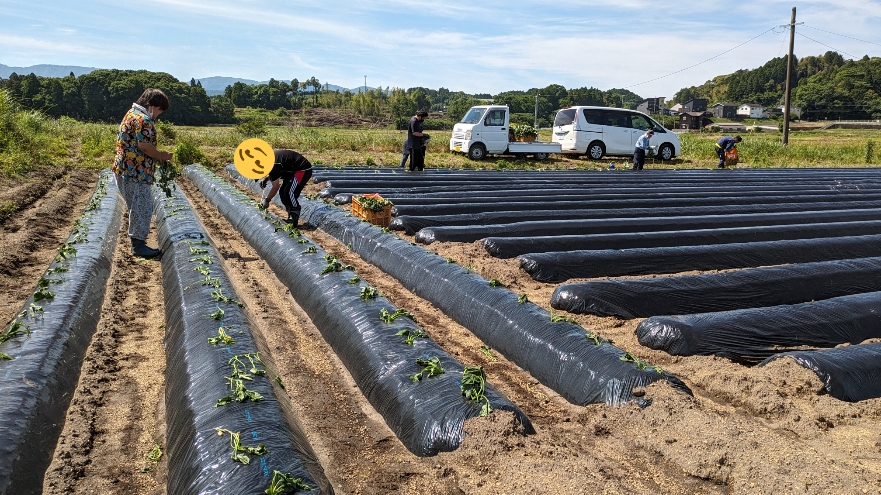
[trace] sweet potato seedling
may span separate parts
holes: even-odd
[[[357,284],[361,281],[360,277],[356,275],[357,276],[354,276],[348,280],[348,283],[353,285]]]
[[[619,359],[626,362],[630,362],[635,364],[638,369],[642,370],[647,369],[647,363],[646,363],[635,356],[628,352],[619,358]]]
[[[550,319],[550,321],[554,323],[559,322],[568,322],[572,323],[577,324],[577,322],[574,318],[562,315],[559,315],[551,314]]]
[[[297,242],[301,244],[307,244],[309,241],[306,239],[298,239],[298,241]]]
[[[209,338],[207,340],[209,344],[216,345],[220,344],[227,345],[234,345],[235,341],[233,337],[229,336],[226,332],[224,327],[218,327],[218,336]]]
[[[201,264],[213,264],[213,260],[211,259],[210,255],[206,254],[200,256],[192,258],[187,261],[192,262],[198,262]]]
[[[384,308],[380,308],[380,320],[387,323],[392,323],[396,319],[403,316],[411,319],[414,323],[418,323],[418,322],[415,316],[407,310],[401,309],[396,310],[394,313],[390,313]]]
[[[274,471],[269,487],[263,492],[268,495],[278,495],[288,493],[294,493],[298,491],[309,491],[314,489],[307,484],[300,478],[295,478],[288,473],[283,473],[278,471]]]
[[[470,400],[481,404],[481,410],[479,416],[485,416],[492,412],[492,408],[488,399],[485,394],[486,378],[485,371],[479,366],[465,366],[463,373],[460,387],[463,395]]]
[[[317,253],[317,249],[316,246],[313,245],[304,250],[303,253],[306,254]]]
[[[155,444],[151,450],[145,455],[145,459],[151,463],[144,467],[139,471],[144,474],[153,470],[157,467],[160,460],[163,454],[160,444]]]
[[[274,232],[284,231],[282,232],[288,233],[289,237],[297,238],[301,236],[301,232],[292,224],[286,224],[281,227],[276,226]]]
[[[195,256],[196,256],[209,253],[208,252],[208,250],[200,248],[193,246],[189,246],[190,255]]]
[[[429,378],[436,376],[445,372],[438,357],[434,356],[435,357],[421,358],[417,358],[417,364],[423,368],[420,372],[410,375],[411,382],[418,383],[425,374]]]
[[[485,345],[481,345],[480,350],[485,356],[488,360],[493,362],[498,360],[497,359],[493,354],[492,355],[491,348]]]
[[[37,290],[33,293],[33,298],[35,302],[43,300],[50,300],[55,298],[55,294],[49,291],[48,287],[50,283],[60,283],[61,280],[48,279],[43,277],[38,280],[38,286]]]
[[[19,320],[14,320],[10,325],[10,326],[5,333],[0,334],[0,345],[17,336],[26,335],[30,334],[31,331],[30,326]],[[12,360],[12,357],[4,353],[0,352],[0,359],[8,360]]]
[[[249,455],[261,456],[269,453],[264,444],[260,444],[255,448],[241,445],[240,432],[233,432],[229,430],[217,427],[214,429],[218,432],[218,436],[223,436],[225,432],[230,435],[230,445],[232,449],[231,458],[235,461],[245,465],[250,464],[250,459]]]
[[[363,300],[375,299],[376,297],[381,295],[379,291],[375,288],[371,286],[364,286],[366,287],[361,287],[359,297]]]
[[[208,267],[201,265],[197,265],[199,266],[194,267],[193,271],[195,271],[203,275],[203,276],[207,276],[210,274],[210,270]]]
[[[529,302],[529,300],[527,294],[523,293],[525,294],[520,294],[520,296],[518,298],[518,304],[524,304],[528,302]]]
[[[507,286],[504,284],[496,279],[490,279],[488,283],[490,287],[499,287],[504,288]]]
[[[211,298],[216,302],[223,302],[237,305],[243,307],[242,303],[226,296],[222,292],[222,288],[215,288],[211,293]]]
[[[401,336],[405,337],[404,343],[409,346],[412,346],[416,338],[427,338],[430,336],[423,331],[419,329],[413,328],[405,328],[396,333],[397,336]]]

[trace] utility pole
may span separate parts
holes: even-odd
[[[794,37],[796,22],[796,7],[792,8],[791,22],[788,26],[790,27],[790,36],[785,87],[783,118],[784,118],[782,144],[788,145],[790,115],[791,95],[791,81],[793,66]],[[779,27],[784,27],[788,25],[782,25]]]
[[[540,94],[536,93],[535,100],[535,105],[534,122],[534,126],[536,130],[537,133],[538,129],[538,99],[540,95]]]
[[[366,94],[367,88],[367,84],[366,80],[367,76],[365,74],[364,76],[364,91]]]

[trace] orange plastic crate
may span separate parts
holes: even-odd
[[[367,194],[363,195],[353,195],[351,203],[351,213],[355,216],[376,225],[387,228],[391,221],[391,212],[392,206],[390,205],[385,206],[381,211],[372,211],[363,207],[356,199],[357,197],[361,196],[378,199],[379,200],[384,199],[378,194]]]

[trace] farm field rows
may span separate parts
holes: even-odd
[[[759,369],[712,356],[674,356],[639,345],[635,332],[640,319],[623,320],[586,314],[569,316],[585,329],[615,342],[618,347],[684,380],[694,394],[693,398],[659,381],[637,392],[653,401],[650,406],[573,405],[499,352],[483,348],[486,342],[362,257],[322,229],[304,230],[304,235],[346,264],[396,306],[410,310],[433,340],[463,364],[483,366],[489,383],[527,415],[538,433],[527,436],[509,413],[498,410],[487,417],[467,420],[465,440],[456,450],[421,459],[407,450],[359,389],[351,375],[314,323],[242,234],[235,229],[187,178],[177,180],[225,267],[228,278],[286,386],[279,399],[295,412],[328,480],[337,493],[412,493],[430,490],[439,493],[849,493],[881,493],[881,399],[844,403],[824,393],[818,376],[786,359]],[[163,493],[167,483],[167,457],[146,473],[139,472],[150,463],[143,458],[155,444],[165,447],[165,358],[161,342],[165,309],[160,264],[131,257],[122,221],[101,316],[44,485],[44,493]],[[4,321],[12,318],[50,262],[92,191],[97,173],[73,171],[56,178],[61,192],[50,191],[4,224],[5,287],[22,287],[5,295]],[[425,247],[489,280],[495,279],[548,312],[555,284],[534,281],[514,259],[492,258],[479,242],[436,242]],[[27,262],[11,256],[21,251],[15,233],[29,238]],[[305,192],[316,195],[324,186],[313,183]],[[415,243],[418,237],[398,232],[399,238]],[[27,235],[42,230],[56,235]]]

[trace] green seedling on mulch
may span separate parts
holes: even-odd
[[[574,318],[562,315],[559,315],[551,314],[550,319],[550,321],[555,323],[558,322],[568,322],[577,324],[577,322]]]
[[[635,356],[628,352],[619,358],[619,359],[626,362],[630,362],[635,364],[638,369],[642,370],[647,369],[648,365],[646,363]]]
[[[490,287],[501,287],[505,289],[506,285],[496,279],[490,279],[488,283]]]
[[[410,375],[411,382],[418,383],[426,373],[428,378],[445,373],[438,357],[432,357],[428,358],[417,358],[417,364],[423,368],[420,372]]]
[[[301,236],[301,232],[292,224],[286,224],[280,227],[277,226],[274,231],[277,232],[282,231],[288,233],[289,237],[297,238]]]
[[[229,430],[217,427],[214,429],[218,432],[218,436],[222,436],[226,433],[230,434],[230,445],[232,449],[232,453],[231,458],[235,461],[247,465],[250,463],[250,459],[249,455],[261,456],[269,453],[264,444],[258,444],[258,447],[249,447],[241,445],[240,432],[233,432]]]
[[[523,293],[525,294],[521,294],[518,298],[518,304],[524,304],[528,302],[529,302],[529,300],[527,294]]]
[[[224,327],[218,327],[218,336],[209,338],[207,340],[209,344],[216,345],[220,344],[227,345],[234,345],[236,340],[227,334]]]
[[[476,269],[475,265],[473,263],[471,264],[465,265],[463,268],[468,272],[474,272]]]
[[[310,242],[306,239],[299,239],[297,242],[301,244],[306,244]]]
[[[257,392],[245,388],[244,383],[244,379],[237,379],[229,377],[226,378],[230,385],[231,395],[225,396],[221,398],[216,402],[215,407],[223,406],[231,403],[235,401],[240,403],[249,400],[256,402],[262,400],[263,396]],[[245,378],[249,380],[251,378]]]
[[[360,299],[365,300],[374,299],[382,294],[375,288],[370,286],[364,286],[366,287],[361,287],[360,292]]]
[[[56,264],[57,263],[70,258],[76,256],[77,250],[72,244],[72,242],[65,242],[61,247],[58,254],[55,259]]]
[[[42,306],[35,305],[34,303],[30,303],[29,309],[23,311],[19,313],[19,317],[23,317],[29,314],[32,319],[35,319],[39,315],[44,315],[44,310]]]
[[[225,314],[225,311],[221,308],[218,307],[216,311],[213,313],[206,315],[213,319],[218,321],[222,320]]]
[[[325,256],[325,260],[329,263],[321,270],[320,275],[333,272],[340,272],[344,270],[354,270],[354,267],[351,265],[344,265],[334,256],[329,254]]]
[[[48,279],[44,277],[41,277],[38,282],[38,287],[33,296],[34,302],[38,301],[50,299],[54,299],[55,294],[48,290],[49,283],[60,283],[60,280]]]
[[[491,348],[485,345],[480,346],[480,350],[486,357],[489,361],[495,361],[498,359],[491,353]]]
[[[387,323],[392,323],[396,318],[404,316],[410,318],[414,323],[418,323],[418,322],[415,316],[407,310],[401,309],[396,310],[394,313],[390,313],[384,308],[380,308],[380,320]]]
[[[485,416],[492,412],[492,408],[488,399],[485,394],[486,376],[481,366],[466,366],[463,371],[461,383],[461,390],[463,395],[468,399],[478,403],[482,402],[481,409],[479,416]]]
[[[195,256],[206,254],[208,254],[208,250],[192,246],[190,246],[189,251],[190,251],[190,255]]]
[[[57,265],[47,270],[46,275],[58,274],[69,271],[68,267],[64,265]]]
[[[361,281],[360,277],[356,275],[357,276],[354,276],[348,280],[348,283],[353,285],[357,284]]]
[[[276,376],[275,379],[276,383],[284,390],[286,389],[285,385],[284,385],[280,376]]]
[[[389,228],[385,227],[381,227],[381,232],[386,233],[391,233],[391,230]]]
[[[222,288],[215,288],[211,293],[211,298],[216,302],[223,302],[228,303],[235,304],[241,307],[243,307],[242,303],[226,296],[222,292]]]
[[[419,329],[414,329],[405,328],[396,333],[397,336],[401,336],[405,337],[404,343],[409,346],[412,346],[416,338],[427,338],[430,336],[423,331]]]
[[[446,259],[446,263],[451,264],[456,264],[456,262],[453,258],[447,257]]]
[[[662,367],[658,366],[654,366],[652,367],[654,371],[660,374],[664,374],[665,372],[665,371]]]
[[[274,471],[270,486],[263,492],[268,495],[278,495],[286,493],[294,493],[300,491],[309,491],[315,489],[303,481],[302,478],[295,478],[288,473],[283,473],[278,471]]]
[[[233,372],[230,376],[234,378],[239,378],[251,380],[250,376],[241,371],[241,369],[247,369],[252,374],[258,376],[266,376],[266,371],[257,367],[258,364],[265,367],[265,365],[259,357],[259,352],[255,353],[250,353],[234,356],[229,360],[228,364],[233,367]],[[247,367],[242,360],[243,358],[248,360],[250,364],[250,368]]]
[[[19,320],[14,320],[6,332],[0,335],[0,345],[17,336],[26,335],[31,334],[30,326]],[[11,360],[14,358],[4,353],[0,352],[0,359]]]
[[[210,245],[209,241],[202,239],[204,240],[192,241],[193,240],[187,241],[183,241],[185,244],[190,245]]]
[[[302,252],[305,254],[312,253],[317,253],[317,249],[316,246],[311,246]]]
[[[146,460],[151,463],[140,470],[141,473],[145,473],[149,472],[153,470],[157,467],[160,460],[163,454],[160,444],[155,444],[151,450],[144,456]]]
[[[213,262],[209,254],[205,254],[200,256],[192,258],[187,261],[192,262],[198,262],[201,264],[213,264]]]
[[[597,334],[591,333],[589,332],[585,334],[586,338],[594,342],[594,345],[598,346],[604,343],[612,344],[615,342],[611,339],[604,339]]]

